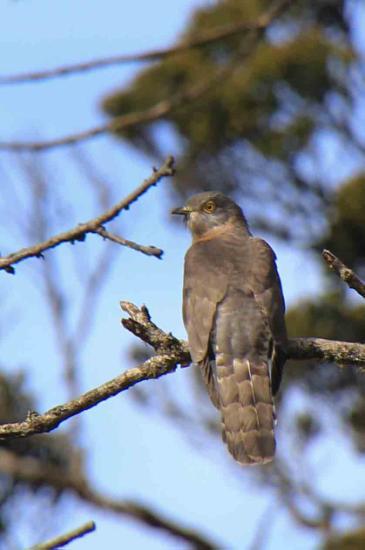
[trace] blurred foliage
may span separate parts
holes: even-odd
[[[44,469],[50,466],[57,469],[60,479],[68,477],[72,474],[78,475],[81,457],[80,450],[74,446],[71,436],[62,433],[56,434],[37,435],[30,437],[0,441],[0,547],[1,545],[1,533],[5,532],[9,526],[8,510],[14,507],[10,506],[19,494],[23,500],[25,491],[36,493],[46,486],[47,492],[42,491],[42,502],[44,507],[44,499],[47,494],[48,506],[55,504],[61,495],[62,491],[46,484],[46,482],[34,481],[26,481],[20,478],[14,477],[1,470],[1,455],[2,449],[10,451],[15,455],[24,458],[30,457],[38,460]],[[20,373],[11,377],[0,372],[0,424],[22,421],[30,414],[37,414],[34,410],[34,399],[24,387],[24,376]],[[6,460],[10,460],[9,455]]]
[[[365,207],[365,173],[360,173],[355,176],[342,185],[338,190],[335,196],[329,226],[328,236],[317,245],[319,249],[327,248],[333,251],[346,264],[357,271],[359,275],[365,276],[365,225],[364,221]]]
[[[319,296],[316,300],[310,299],[299,302],[295,307],[290,309],[287,313],[287,322],[289,334],[293,337],[305,336],[314,336],[332,339],[359,342],[364,341],[365,327],[365,305],[355,305],[348,303],[345,296],[340,292],[331,292]],[[337,277],[332,272],[331,277]]]
[[[286,364],[284,379],[284,388],[293,384],[299,384],[308,395],[319,396],[336,405],[335,413],[348,428],[347,432],[352,435],[353,441],[358,451],[365,452],[364,438],[365,434],[365,424],[360,419],[361,411],[365,411],[365,373],[357,367],[349,365],[340,367],[334,364],[325,364],[319,365],[313,361],[290,361]],[[315,299],[303,301],[290,309],[287,314],[287,324],[290,337],[299,337],[314,336],[336,340],[363,342],[365,333],[365,305],[354,305],[345,300],[347,295],[342,292],[334,292],[320,295]]]
[[[365,529],[362,528],[347,534],[330,537],[322,547],[322,550],[363,550],[365,547]]]
[[[234,67],[225,78],[211,86],[201,98],[173,109],[164,119],[177,139],[180,155],[175,187],[184,197],[198,190],[215,188],[234,195],[245,205],[253,226],[286,238],[301,238],[308,244],[318,228],[318,218],[324,221],[332,196],[332,188],[327,179],[317,175],[317,154],[313,152],[314,143],[322,131],[333,128],[332,110],[340,105],[344,117],[352,112],[355,98],[349,87],[350,75],[356,71],[358,57],[351,43],[350,31],[344,15],[344,2],[329,0],[310,2],[304,1],[295,2],[295,7],[282,16],[248,56],[237,56],[237,52],[244,49],[249,37],[243,33],[167,58],[140,72],[127,90],[117,91],[104,98],[103,109],[111,117],[145,109],[164,99],[168,100],[176,94],[210,78],[223,66],[233,63]],[[272,2],[261,0],[247,2],[225,0],[196,11],[181,39],[185,41],[200,37],[207,31],[240,21],[253,22]],[[116,134],[152,156],[162,156],[164,152],[158,130],[160,122],[139,125]],[[271,208],[261,209],[263,199]]]
[[[222,66],[234,65],[225,78],[213,85],[198,99],[174,108],[162,119],[174,139],[179,153],[175,190],[184,197],[201,190],[217,189],[234,196],[244,207],[253,228],[318,251],[328,248],[361,275],[365,275],[365,173],[349,174],[342,170],[346,158],[364,160],[365,147],[355,131],[359,106],[363,104],[363,55],[354,43],[354,18],[349,16],[354,4],[344,0],[299,0],[275,23],[247,56],[243,53],[250,37],[243,33],[167,58],[140,72],[127,89],[115,91],[104,98],[102,108],[111,118],[131,112],[139,112],[213,77]],[[360,370],[350,366],[320,365],[310,362],[289,362],[286,368],[281,396],[283,406],[292,388],[298,388],[315,403],[314,407],[292,417],[295,434],[307,442],[321,431],[321,402],[330,404],[330,414],[344,425],[359,452],[365,451],[365,376]],[[290,336],[312,336],[361,342],[365,340],[365,304],[357,305],[343,283],[323,265],[326,280],[316,297],[301,302],[289,310],[287,320]],[[203,32],[241,21],[253,22],[273,3],[267,0],[226,0],[211,3],[195,12],[181,38],[182,42],[205,36]],[[161,157],[166,153],[164,132],[160,121],[142,124],[115,134],[152,157]],[[338,546],[334,538],[325,548],[361,548],[365,545],[352,546],[343,537]],[[216,424],[211,416],[200,415],[205,427]],[[329,140],[334,153],[329,161],[325,154]],[[193,386],[199,390],[200,385],[192,374]],[[204,399],[198,390],[199,405]]]
[[[306,413],[302,413],[297,415],[295,419],[295,424],[296,422],[295,428],[301,441],[306,442],[319,434],[321,429],[320,425],[318,421],[312,414]]]
[[[211,88],[198,100],[173,109],[164,120],[177,135],[181,153],[178,176],[175,181],[177,191],[183,195],[207,188],[219,189],[237,196],[247,209],[252,225],[287,239],[302,237],[307,245],[317,250],[328,247],[350,266],[361,268],[365,247],[365,178],[364,174],[337,183],[337,189],[326,175],[319,177],[302,167],[312,163],[315,171],[320,162],[314,144],[323,129],[338,134],[342,128],[335,124],[332,111],[334,106],[341,106],[341,112],[349,118],[354,109],[355,95],[350,77],[358,68],[361,58],[352,43],[350,26],[345,16],[347,3],[339,0],[303,1],[298,2],[280,18],[247,58],[238,60],[228,78]],[[163,99],[174,97],[178,92],[212,76],[221,65],[230,63],[247,41],[247,34],[242,33],[163,60],[140,72],[127,90],[117,91],[104,98],[103,109],[112,117],[148,108]],[[349,304],[343,284],[327,269],[330,286],[341,290],[326,290],[314,300],[302,302],[288,312],[288,326],[291,336],[316,336],[353,341],[363,341],[365,332],[365,307]],[[356,368],[297,363],[294,367],[287,365],[285,384],[299,383],[309,391],[321,393],[330,399],[351,389],[359,396],[364,390],[363,376]],[[206,31],[239,21],[253,22],[272,3],[264,0],[249,2],[226,0],[195,11],[181,39],[187,41],[203,36]],[[163,155],[156,123],[147,123],[117,134],[151,155]],[[347,420],[353,417],[346,411]]]

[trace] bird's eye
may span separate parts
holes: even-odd
[[[203,209],[206,213],[212,213],[214,212],[216,208],[216,203],[215,205],[214,201],[209,201],[204,204]]]

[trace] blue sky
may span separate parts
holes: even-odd
[[[83,415],[83,442],[88,454],[87,469],[95,485],[115,497],[140,499],[174,519],[201,530],[225,543],[225,547],[239,550],[249,548],[258,522],[267,509],[279,507],[272,492],[257,488],[246,472],[231,464],[223,446],[201,446],[197,449],[178,431],[156,414],[145,414],[126,393],[106,402]],[[182,29],[192,9],[210,3],[194,0],[118,2],[114,0],[45,2],[39,0],[3,1],[0,25],[0,74],[40,69],[118,53],[137,52],[171,44]],[[182,226],[169,224],[169,210],[172,205],[170,184],[166,179],[120,217],[115,228],[125,237],[144,244],[153,244],[165,250],[164,261],[159,261],[120,247],[98,307],[93,329],[81,354],[81,387],[85,391],[115,376],[128,366],[128,345],[135,340],[120,327],[119,300],[129,300],[138,304],[147,303],[155,323],[181,337],[185,337],[181,316],[182,262],[190,238]],[[103,95],[129,82],[139,66],[126,65],[53,81],[0,88],[0,139],[51,138],[99,124],[104,118],[99,106]],[[3,361],[10,371],[24,366],[29,373],[28,385],[39,397],[40,411],[66,399],[57,354],[57,340],[40,297],[36,271],[22,263],[14,278],[0,273],[6,306],[17,317],[13,328],[0,343]],[[68,505],[49,531],[47,521],[34,519],[36,532],[14,533],[20,548],[92,519],[97,522],[97,532],[72,545],[75,550],[123,547],[137,549],[159,550],[185,547],[159,533],[144,529],[139,525],[74,502]],[[150,163],[135,151],[107,136],[82,146],[113,184],[115,198],[124,196],[151,173]],[[309,254],[271,241],[276,250],[287,303],[316,292],[321,286],[320,269]],[[52,183],[63,196],[72,196],[74,212],[69,227],[98,213],[82,191],[81,177],[70,164],[67,149],[45,154],[46,163],[52,166]],[[291,527],[287,514],[277,511],[267,546],[269,550],[281,549],[284,537],[296,550],[314,548],[315,540],[311,533]],[[19,173],[12,169],[12,155],[1,153],[0,162],[6,170],[8,188],[19,185]],[[183,369],[172,376],[170,382],[183,400],[189,400],[186,376]],[[0,235],[1,253],[27,244],[13,233]],[[71,268],[66,277],[77,309],[79,284]],[[70,252],[65,248],[49,252],[68,265]],[[0,212],[6,213],[8,194],[0,194]],[[151,392],[157,391],[158,382],[145,382]],[[103,243],[97,242],[94,249],[99,251]],[[24,504],[24,515],[30,512]]]

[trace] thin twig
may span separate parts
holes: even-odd
[[[163,165],[130,194],[111,208],[95,218],[79,225],[67,231],[54,236],[47,240],[27,248],[22,249],[5,257],[0,258],[0,270],[4,270],[11,274],[15,272],[13,265],[31,257],[43,257],[43,252],[50,249],[54,248],[62,243],[69,242],[73,244],[77,241],[84,241],[87,233],[94,233],[106,223],[118,216],[121,211],[129,209],[130,205],[134,202],[152,186],[156,185],[162,178],[173,175],[175,170],[173,157],[168,157]],[[124,245],[128,247],[127,240]]]
[[[175,371],[178,365],[187,366],[191,361],[187,343],[176,338],[170,333],[165,333],[151,321],[149,313],[145,305],[140,309],[136,306],[128,302],[122,302],[122,309],[128,313],[130,317],[122,320],[123,326],[154,348],[157,354],[140,365],[126,371],[122,374],[98,387],[87,392],[75,399],[55,407],[40,415],[33,413],[29,415],[27,419],[21,422],[0,425],[0,440],[5,440],[33,435],[52,431],[66,420],[82,412],[87,410],[145,380],[158,378],[164,375]],[[289,340],[286,351],[289,359],[314,359],[320,362],[335,362],[341,365],[365,366],[365,345],[361,344],[329,340],[317,338],[297,338]]]
[[[186,40],[172,47],[152,50],[137,54],[124,54],[105,57],[75,64],[66,65],[51,69],[10,75],[0,76],[0,85],[9,84],[17,84],[27,82],[37,82],[73,74],[78,74],[97,69],[104,68],[125,63],[144,62],[150,62],[160,60],[193,49],[205,46],[217,41],[221,40],[249,31],[266,29],[268,23],[268,14],[262,14],[256,21],[248,22],[245,20],[206,31],[196,39]],[[282,2],[279,4],[287,4],[290,2]]]
[[[226,65],[219,66],[213,75],[194,85],[177,93],[168,99],[163,99],[144,111],[138,111],[115,117],[109,123],[58,138],[45,141],[23,142],[0,142],[0,150],[37,152],[49,150],[56,147],[66,146],[94,138],[109,132],[116,132],[142,124],[156,121],[161,119],[180,106],[196,100],[217,83],[224,81],[234,69],[240,56],[246,57],[252,53],[258,45],[260,39],[264,32],[293,0],[279,0],[262,16],[262,24],[252,32],[251,43],[247,45],[243,54],[237,55]]]
[[[328,265],[349,287],[353,289],[365,299],[365,284],[354,271],[349,268],[337,257],[330,251],[325,248],[322,252],[322,256]]]
[[[113,234],[102,227],[98,228],[93,232],[98,234],[104,238],[111,241],[138,251],[146,255],[158,257],[156,258],[161,259],[164,251],[152,245],[148,246],[140,245],[134,242]]]
[[[52,550],[66,545],[74,540],[92,532],[96,529],[96,525],[93,521],[89,521],[83,525],[64,534],[49,540],[49,541],[32,546],[29,550]]]

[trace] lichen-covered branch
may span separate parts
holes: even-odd
[[[337,257],[330,251],[325,248],[322,252],[322,256],[328,265],[331,270],[335,271],[340,278],[351,288],[358,292],[361,296],[365,298],[365,284],[360,278],[353,270],[349,268]]]
[[[144,305],[140,308],[129,302],[123,300],[120,304],[123,311],[127,312],[130,318],[123,318],[122,323],[125,328],[153,347],[156,352],[160,354],[171,354],[175,355],[179,358],[178,363],[184,365],[188,365],[191,361],[189,350],[186,342],[179,340],[170,333],[165,332],[152,322],[148,309]]]
[[[365,367],[365,344],[331,340],[319,338],[294,338],[289,340],[287,350],[288,359],[305,360],[315,360],[318,362],[333,362],[344,366],[349,365]]]
[[[24,248],[5,257],[0,257],[0,269],[12,274],[15,273],[14,264],[18,263],[26,259],[33,257],[42,258],[44,252],[66,242],[74,243],[78,241],[84,241],[88,233],[97,233],[104,237],[147,254],[161,257],[163,251],[155,247],[145,247],[117,237],[107,232],[103,225],[109,222],[119,215],[121,211],[129,209],[130,205],[134,202],[150,188],[155,185],[163,178],[173,175],[175,171],[174,164],[174,159],[170,156],[166,160],[161,167],[157,170],[130,194],[112,207],[95,218],[80,224],[69,230],[56,235],[43,242],[41,242],[27,248]]]
[[[96,388],[93,389],[83,394],[77,398],[55,407],[42,414],[31,411],[26,419],[21,422],[0,425],[0,440],[4,440],[28,436],[52,431],[65,421],[84,411],[89,409],[110,398],[128,389],[141,381],[149,379],[155,379],[175,370],[180,361],[181,356],[173,353],[166,355],[156,355],[139,366],[129,369],[122,374]]]
[[[122,320],[123,326],[145,342],[152,346],[157,354],[140,365],[130,369],[113,379],[83,394],[77,398],[51,409],[40,415],[32,411],[23,422],[4,424],[0,426],[0,439],[4,440],[9,439],[29,436],[39,433],[50,432],[66,420],[82,412],[87,410],[145,380],[154,379],[175,371],[178,365],[187,366],[191,360],[186,342],[178,340],[170,333],[166,333],[152,322],[148,310],[144,305],[140,308],[128,302],[121,302],[122,309],[129,314],[129,318]],[[319,338],[294,338],[289,341],[287,349],[288,358],[297,360],[310,359],[320,362],[335,362],[341,365],[354,365],[360,367],[365,367],[365,344],[327,340]]]

